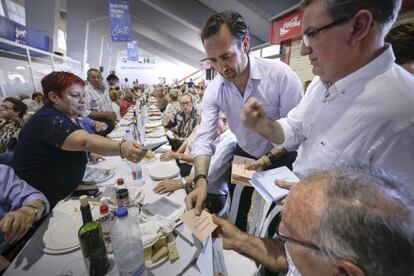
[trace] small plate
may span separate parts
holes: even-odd
[[[168,252],[165,256],[159,259],[154,263],[151,261],[145,261],[145,265],[147,268],[151,268],[151,269],[159,266],[160,265],[161,265],[166,261],[168,260]]]
[[[113,170],[109,169],[96,168],[87,166],[84,175],[83,180],[84,184],[96,184],[104,182],[108,180],[113,177],[115,173]]]
[[[45,248],[54,251],[73,250],[77,247],[79,247],[78,231],[82,224],[82,218],[77,216],[66,216],[59,219],[51,219],[48,228],[42,238],[43,243]]]
[[[148,173],[151,178],[155,180],[161,180],[171,178],[173,178],[179,175],[180,171],[179,167],[175,164],[170,162],[168,163],[164,163],[158,164],[149,168]]]
[[[140,161],[144,163],[149,163],[154,161],[157,160],[157,156],[154,155],[153,157],[149,158],[144,158]]]

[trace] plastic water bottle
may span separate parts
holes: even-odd
[[[114,219],[113,215],[110,211],[109,213],[109,208],[107,204],[102,204],[100,207],[100,216],[97,220],[101,225],[103,234],[103,238],[105,242],[107,252],[110,253],[112,252],[111,240],[111,236],[112,228],[114,223]]]
[[[144,185],[143,173],[141,165],[138,163],[131,163],[131,167],[132,181],[133,186],[139,187]]]
[[[124,137],[125,142],[126,141],[134,141],[133,135],[132,134],[130,130],[131,129],[126,129]]]
[[[136,276],[145,275],[145,267],[144,252],[140,230],[137,220],[128,216],[128,209],[121,207],[117,209],[117,219],[113,227],[111,238],[114,256],[118,269],[120,276],[128,275],[132,275]]]

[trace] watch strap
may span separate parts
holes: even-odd
[[[203,174],[200,174],[196,176],[195,177],[193,180],[194,185],[196,185],[197,181],[201,179],[205,179],[208,184],[208,181],[207,176]]]
[[[35,214],[34,215],[33,221],[32,224],[35,222],[36,222],[38,216],[39,210],[40,209],[36,206],[31,204],[28,204],[23,207],[28,207],[33,209]]]

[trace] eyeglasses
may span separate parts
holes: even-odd
[[[0,109],[5,110],[14,110],[14,107],[8,107],[10,106],[0,104]]]
[[[318,246],[312,243],[304,241],[299,241],[301,240],[291,238],[280,234],[279,229],[280,224],[282,220],[281,218],[276,226],[276,239],[277,239],[284,243],[288,242],[304,247],[314,250],[321,251],[321,248]]]
[[[185,105],[187,105],[193,103],[189,101],[187,102],[180,102],[180,104],[184,106]]]
[[[310,46],[310,42],[314,40],[318,33],[322,31],[323,30],[339,25],[348,21],[353,17],[345,17],[336,20],[328,24],[318,28],[305,34],[302,36],[303,42],[306,47],[308,47]]]

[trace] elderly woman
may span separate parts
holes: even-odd
[[[27,106],[21,101],[15,98],[10,97],[4,99],[3,103],[0,104],[0,119],[4,120],[0,124],[0,153],[4,153],[8,150],[11,150],[15,143],[15,138],[22,127],[24,123],[22,118],[25,114],[27,110]]]
[[[84,111],[85,97],[85,84],[83,80],[70,72],[53,72],[43,78],[41,82],[45,98],[47,102],[26,124],[21,131],[14,155],[14,167],[18,176],[45,194],[52,206],[75,190],[82,181],[87,161],[86,151],[103,155],[119,155],[135,162],[141,161],[145,154],[145,150],[138,144],[132,141],[115,141],[96,135],[88,133],[80,127],[76,117]]]

